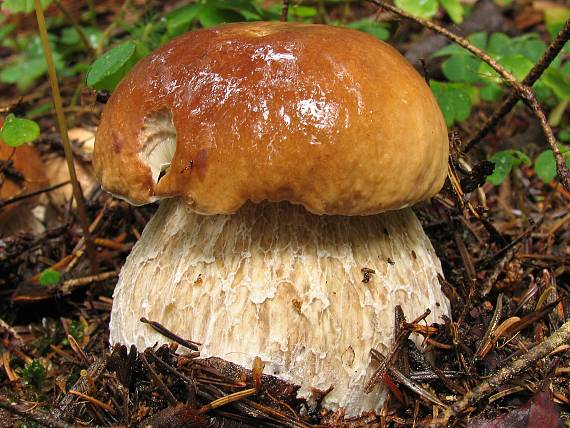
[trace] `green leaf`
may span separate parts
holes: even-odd
[[[2,7],[2,11],[6,11],[12,13],[29,13],[34,11],[34,7],[35,1],[33,0],[4,0]],[[52,0],[41,0],[41,5],[43,9],[44,9],[52,3]]]
[[[39,278],[39,282],[42,286],[46,286],[58,284],[61,280],[61,273],[51,268],[47,268],[49,269],[46,269],[41,273]]]
[[[441,4],[448,14],[454,23],[458,24],[462,22],[463,20],[464,9],[459,0],[439,0]]]
[[[543,182],[548,183],[554,179],[556,175],[556,163],[553,154],[551,150],[545,150],[536,159],[534,168],[537,175]]]
[[[349,23],[346,27],[350,28],[368,33],[381,40],[388,40],[390,34],[384,23],[379,23],[374,20],[369,18],[365,18],[360,20]]]
[[[517,54],[512,56],[507,57],[501,60],[501,64],[515,76],[517,80],[522,81],[533,67],[534,63],[521,54]]]
[[[451,126],[456,122],[460,122],[467,119],[470,115],[472,102],[470,91],[466,89],[466,86],[458,83],[449,83],[434,81],[430,81],[430,86],[436,98],[444,116],[447,126]]]
[[[79,33],[75,28],[71,27],[67,27],[62,30],[61,36],[59,40],[63,45],[70,46],[79,46],[80,48],[84,48],[83,44],[79,35]],[[96,48],[98,45],[101,35],[101,31],[95,28],[91,27],[83,27],[82,30],[87,40],[91,47]]]
[[[567,20],[570,19],[570,8],[565,7],[549,6],[544,11],[544,15],[546,26],[551,38],[555,38],[564,25]]]
[[[513,74],[518,81],[522,81],[535,64],[521,54],[516,54],[508,57],[498,57],[499,63],[512,74]],[[498,84],[502,83],[502,79],[494,69],[489,65],[487,63],[481,62],[478,72],[481,77],[482,78],[491,82]]]
[[[548,68],[544,73],[541,79],[542,82],[553,91],[558,98],[562,100],[570,100],[570,76],[564,76],[561,71],[553,68]]]
[[[243,21],[244,17],[240,14],[232,10],[228,9],[224,9],[216,7],[211,7],[209,6],[201,8],[198,14],[198,19],[201,25],[206,28],[215,26],[223,23],[232,22],[236,22]]]
[[[464,55],[469,55],[470,53],[465,49],[458,45],[454,43],[451,43],[440,49],[431,55],[432,58],[435,58],[445,56],[449,56],[459,54]]]
[[[35,80],[43,75],[47,72],[47,66],[45,60],[42,58],[37,58],[35,59],[21,59],[21,60],[8,65],[4,66],[0,72],[0,81],[10,84],[15,84],[22,91],[32,85]]]
[[[181,34],[188,30],[191,24],[196,18],[202,6],[195,3],[193,4],[187,5],[174,10],[166,15],[166,22],[167,32],[172,36],[180,35]]]
[[[259,5],[258,3],[262,3],[257,0],[234,0],[230,1],[224,0],[206,0],[204,3],[208,6],[213,6],[222,9],[232,10],[241,14],[245,11],[251,14],[256,14],[261,17],[263,13],[263,9]],[[291,8],[295,7],[295,5],[291,4]]]
[[[439,57],[443,56],[460,54],[465,55],[472,55],[470,52],[459,45],[454,43],[452,43],[435,52],[431,57]],[[473,45],[481,49],[485,49],[487,44],[487,36],[486,32],[479,32],[470,34],[467,38]]]
[[[9,114],[6,119],[0,132],[0,139],[2,139],[6,145],[13,147],[17,147],[23,144],[31,142],[38,138],[40,134],[40,129],[38,124],[34,121],[28,119],[16,118],[13,114]]]
[[[495,153],[490,160],[494,163],[495,167],[493,173],[487,177],[487,181],[495,185],[501,184],[511,172],[512,168],[522,164],[530,165],[531,162],[527,155],[520,151],[516,150],[506,150]]]
[[[438,4],[437,0],[395,0],[395,4],[400,8],[412,14],[424,19],[429,19],[433,17],[436,13],[438,9]]]
[[[24,46],[13,62],[3,66],[0,71],[0,81],[10,84],[15,84],[21,92],[33,84],[35,80],[47,73],[47,65],[45,59],[41,42],[39,36],[23,37],[17,43]],[[56,50],[56,37],[52,35],[48,35],[49,41],[52,51],[52,56],[56,70],[60,73],[65,70],[65,65],[62,55]]]
[[[443,73],[447,79],[453,82],[459,82],[474,83],[482,81],[478,71],[481,61],[477,58],[471,55],[463,54],[458,54],[449,58],[442,63],[442,69]]]
[[[511,42],[511,38],[504,33],[496,32],[491,35],[488,42],[487,50],[489,54],[493,56],[502,55],[508,54],[508,47]]]
[[[553,96],[552,91],[544,82],[541,77],[533,86],[533,89],[536,95],[539,102],[544,103],[545,103],[552,100],[549,99]]]
[[[26,365],[21,371],[23,382],[25,385],[29,385],[40,389],[46,378],[47,372],[45,368],[38,359],[34,359],[31,363]]]
[[[473,45],[481,49],[485,49],[487,45],[487,33],[485,32],[477,32],[472,34],[467,37],[467,38]]]
[[[311,18],[317,15],[317,10],[315,7],[298,5],[293,5],[290,8],[289,12],[289,16],[301,18]]]
[[[561,141],[566,142],[570,141],[570,131],[560,131],[558,135],[558,139]]]
[[[84,336],[85,327],[83,323],[79,320],[74,320],[70,323],[69,328],[69,334],[78,341],[82,339]]]
[[[107,90],[112,91],[124,76],[140,58],[137,52],[137,45],[132,41],[128,41],[113,48],[105,53],[91,64],[87,73],[87,85],[99,90]]]
[[[12,23],[13,24],[7,24],[2,23],[2,27],[0,27],[0,40],[2,40],[4,38],[16,28],[16,25]]]
[[[495,84],[491,83],[490,83],[480,89],[480,93],[481,97],[484,101],[491,102],[496,101],[500,98],[502,91],[501,87]]]

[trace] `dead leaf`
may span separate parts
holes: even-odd
[[[552,392],[549,389],[536,394],[524,405],[505,414],[499,416],[493,420],[479,418],[474,419],[468,426],[468,428],[531,428],[535,427],[546,428],[557,428],[559,420],[559,410],[553,402]]]

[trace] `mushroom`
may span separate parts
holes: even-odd
[[[176,38],[139,62],[117,87],[105,107],[95,139],[94,168],[106,190],[136,205],[164,199],[125,263],[115,291],[110,327],[110,341],[144,348],[168,340],[139,322],[141,317],[156,321],[178,334],[200,342],[202,357],[219,357],[248,368],[256,357],[263,359],[267,373],[299,385],[298,396],[309,397],[312,388],[325,389],[334,386],[323,403],[331,408],[343,407],[349,416],[379,407],[382,391],[364,394],[363,387],[371,371],[370,348],[385,350],[392,340],[394,307],[399,304],[410,318],[430,307],[432,320],[449,312],[449,304],[439,286],[440,263],[410,206],[437,193],[445,180],[448,154],[447,130],[440,109],[424,80],[395,49],[365,33],[322,25],[259,22],[234,24],[196,31]]]

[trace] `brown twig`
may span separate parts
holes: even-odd
[[[109,272],[104,272],[94,275],[79,278],[75,278],[64,281],[59,289],[55,289],[56,292],[63,295],[68,294],[76,288],[82,286],[89,285],[93,283],[106,281],[114,278],[118,276],[119,271],[111,271]]]
[[[25,405],[14,400],[9,399],[1,394],[0,396],[0,408],[7,410],[7,411],[18,415],[25,419],[31,420],[43,426],[58,428],[70,428],[72,426],[62,421],[58,418],[55,418],[46,412],[33,408],[27,408]]]
[[[411,328],[401,328],[399,332],[394,339],[394,343],[389,351],[387,356],[380,363],[378,367],[365,386],[365,392],[370,393],[374,388],[384,377],[384,376],[399,354],[403,345],[408,339],[412,332]],[[414,320],[411,324],[415,324],[426,318],[431,312],[428,308],[424,313]],[[405,319],[403,319],[401,324],[405,324]],[[373,348],[370,352],[376,352]]]
[[[127,11],[131,6],[133,0],[126,0],[121,7],[121,9],[117,16],[113,20],[109,26],[102,32],[98,45],[95,51],[97,55],[102,55],[105,44],[112,33],[121,23]]]
[[[95,51],[88,39],[85,33],[77,21],[69,12],[63,5],[60,0],[56,0],[55,3],[56,7],[61,11],[65,18],[69,21],[72,26],[77,32],[81,41],[90,57],[95,57]]]
[[[72,387],[71,390],[82,392],[90,392],[94,381],[99,378],[106,368],[107,366],[107,362],[106,358],[102,358],[95,361],[75,383]],[[62,418],[64,414],[74,417],[76,412],[75,409],[71,409],[76,397],[68,392],[59,402],[57,406],[54,410],[54,416],[57,418]]]
[[[570,37],[570,21],[569,19],[557,36],[548,47],[541,58],[528,73],[521,83],[527,86],[532,86],[556,57],[562,49]],[[481,128],[472,136],[469,139],[465,145],[464,151],[467,152],[474,148],[498,123],[505,115],[509,113],[516,104],[519,98],[516,92],[512,91],[508,96],[500,107],[489,117]]]
[[[69,394],[74,395],[83,399],[94,405],[103,409],[113,414],[115,414],[115,410],[112,406],[84,393],[74,390],[69,390],[68,392]]]
[[[160,389],[171,406],[175,406],[178,404],[178,400],[174,396],[170,390],[154,370],[145,357],[144,353],[140,353],[139,356],[140,360],[148,371],[150,377],[159,389]]]
[[[252,388],[240,391],[239,391],[223,397],[217,399],[199,408],[197,411],[199,414],[203,414],[209,411],[236,401],[241,400],[256,393],[257,392],[256,388]]]
[[[504,384],[529,368],[539,360],[545,357],[558,347],[570,341],[570,321],[566,321],[555,333],[538,345],[529,350],[527,353],[500,370],[494,375],[471,390],[460,400],[455,403],[445,411],[443,417],[433,422],[433,426],[445,426],[449,420],[457,416],[466,410],[470,406],[494,391]]]
[[[17,196],[4,200],[0,200],[0,208],[4,208],[6,206],[11,204],[16,203],[22,200],[34,197],[40,194],[49,192],[57,189],[66,185],[70,183],[70,181],[66,181],[61,183],[44,188],[40,189],[36,191]]]
[[[154,321],[149,320],[143,317],[140,320],[140,321],[151,326],[155,330],[167,338],[185,347],[194,351],[198,351],[200,343],[195,342],[184,339],[172,332],[167,329],[159,323]]]
[[[501,320],[503,304],[502,303],[502,294],[499,294],[496,301],[495,310],[482,340],[475,354],[474,359],[480,359],[483,357],[482,352],[487,346],[492,339],[493,333],[499,324],[500,320]]]
[[[280,20],[282,22],[287,22],[288,13],[290,2],[290,0],[283,0],[282,2],[282,6]]]
[[[563,186],[570,192],[570,173],[563,157],[558,147],[556,139],[543,111],[539,104],[531,87],[520,82],[508,71],[503,67],[489,55],[469,42],[469,41],[432,22],[411,15],[395,6],[388,4],[381,0],[367,0],[370,2],[397,15],[417,23],[444,36],[470,52],[485,62],[494,69],[505,82],[512,87],[518,98],[522,100],[533,112],[538,119],[547,141],[556,160],[557,172]]]
[[[73,160],[73,155],[68,135],[67,125],[63,111],[63,105],[50,45],[49,45],[44,13],[41,5],[40,0],[35,0],[35,8],[39,31],[45,58],[46,60],[48,73],[58,126],[61,137],[73,190],[73,194],[77,204],[77,209],[81,226],[83,231],[87,252],[91,264],[91,268],[93,275],[97,273],[96,251],[91,239],[91,235],[89,231],[89,226],[83,193],[79,182],[77,176]]]
[[[426,400],[436,405],[446,408],[447,406],[433,394],[423,388],[418,384],[412,380],[407,377],[397,369],[393,366],[389,366],[388,370],[391,376],[398,382],[404,385],[411,390]],[[372,348],[371,353],[372,357],[378,361],[382,366],[386,361],[386,357],[378,351]]]

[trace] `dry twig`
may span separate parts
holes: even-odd
[[[445,426],[449,420],[457,416],[463,412],[470,406],[494,391],[504,384],[529,368],[539,360],[545,357],[558,347],[570,341],[570,319],[547,339],[507,366],[503,368],[490,378],[486,380],[471,390],[460,400],[455,403],[445,411],[441,419],[433,421],[433,426]]]
[[[280,21],[283,22],[287,22],[288,12],[289,8],[290,0],[283,0],[282,5],[281,13],[280,17]]]
[[[93,275],[97,273],[97,269],[96,252],[91,239],[84,197],[80,184],[78,180],[74,164],[72,151],[68,136],[67,123],[64,116],[63,109],[63,105],[50,45],[48,41],[48,35],[43,10],[39,0],[35,0],[35,7],[38,25],[43,51],[47,66],[48,75],[51,87],[52,97],[56,113],[58,127],[61,137],[68,169],[79,216],[80,223],[82,228]]]
[[[35,409],[34,407],[28,408],[23,404],[13,400],[11,400],[4,396],[0,395],[0,408],[4,409],[10,412],[18,415],[25,419],[33,421],[43,426],[58,428],[71,428],[71,425],[51,416],[51,415],[43,411]]]

